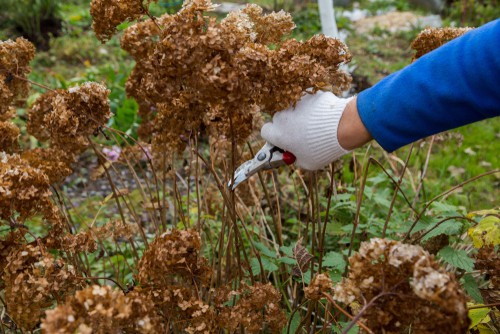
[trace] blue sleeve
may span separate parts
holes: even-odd
[[[390,152],[407,144],[430,135],[488,118],[500,116],[500,18],[449,42],[437,49],[423,56],[407,67],[386,77],[374,86],[360,93],[357,99],[358,112],[363,123],[374,139],[386,150]]]

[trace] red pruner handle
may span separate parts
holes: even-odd
[[[284,151],[283,154],[283,161],[288,165],[289,165],[293,164],[296,160],[296,159],[295,155],[290,152],[286,151]]]

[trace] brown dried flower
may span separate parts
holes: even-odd
[[[20,214],[18,220],[20,222],[37,213],[44,212],[53,206],[49,199],[51,194],[49,180],[47,176],[40,170],[29,165],[29,163],[16,154],[10,155],[0,151],[0,219],[7,220],[16,213]]]
[[[61,149],[55,148],[34,148],[36,149],[26,150],[22,152],[21,157],[27,161],[28,161],[29,165],[42,171],[46,175],[48,176],[50,184],[62,182],[65,178],[73,173],[73,170],[70,165],[75,162],[75,156]]]
[[[480,291],[486,305],[496,303],[500,300],[500,250],[492,246],[482,246],[479,250],[476,256],[475,269],[479,270],[485,278],[489,279],[489,285],[481,287]]]
[[[108,96],[110,92],[106,87],[100,84],[91,82],[87,82],[79,86],[72,87],[67,90],[59,90],[50,92],[43,95],[38,98],[29,111],[29,120],[27,126],[28,132],[41,141],[50,139],[52,146],[72,154],[78,154],[89,144],[87,138],[105,125],[111,116]]]
[[[28,93],[30,85],[26,80],[26,76],[32,71],[28,64],[33,60],[35,53],[35,49],[34,45],[24,38],[20,37],[15,40],[0,41],[0,115],[6,112],[14,98],[26,96]]]
[[[9,107],[5,110],[4,110],[2,114],[1,107],[0,108],[0,121],[4,122],[5,121],[9,121],[16,117],[16,109],[13,107]],[[0,102],[1,104],[1,100]]]
[[[311,282],[308,286],[304,288],[304,292],[307,299],[314,300],[319,300],[322,298],[324,298],[322,294],[325,293],[330,293],[333,287],[333,283],[329,277],[328,273],[322,273],[314,276]]]
[[[14,98],[14,95],[7,84],[7,78],[4,74],[0,73],[0,121],[4,121],[10,119],[10,117],[6,116],[5,116],[10,110],[9,106],[10,106]]]
[[[9,152],[15,152],[18,148],[18,138],[20,134],[19,128],[13,123],[9,121],[0,121],[0,151]]]
[[[473,29],[468,27],[464,28],[448,28],[428,28],[422,31],[415,39],[412,43],[411,46],[412,49],[416,50],[416,54],[414,56],[412,60],[413,61],[441,46],[449,41],[458,37]]]
[[[74,333],[96,333],[100,334],[117,333],[162,333],[167,330],[155,311],[153,303],[138,289],[126,295],[120,290],[114,290],[108,286],[93,285],[83,290],[77,291],[75,295],[68,298],[64,304],[58,306],[54,309],[46,311],[46,317],[42,322],[41,328],[44,332],[65,334]]]
[[[10,253],[14,251],[14,249],[24,244],[24,229],[20,228],[19,229],[13,230],[6,235],[0,238],[0,273],[3,273],[6,266],[8,262],[7,258]],[[0,274],[0,290],[3,290],[4,284]]]
[[[200,281],[205,284],[208,283],[211,276],[211,270],[206,264],[206,259],[200,256],[201,240],[198,232],[191,230],[173,230],[156,237],[144,253],[138,265],[138,273],[137,278],[141,285],[150,287],[153,286],[161,287],[170,284],[174,275],[178,275],[187,277],[191,280]]]
[[[157,2],[157,0],[111,0],[92,0],[91,2],[90,13],[93,18],[92,28],[95,33],[97,38],[103,43],[110,39],[116,32],[116,27],[123,22],[136,20],[146,13],[148,5],[152,2]]]
[[[266,326],[271,333],[280,333],[286,322],[286,318],[284,313],[280,306],[280,302],[282,297],[278,290],[269,283],[265,284],[259,283],[252,285],[248,285],[243,282],[241,288],[236,291],[232,291],[226,297],[226,301],[236,295],[240,297],[234,306],[226,306],[221,310],[220,319],[221,327],[233,332],[240,326],[244,327],[247,333],[261,333]]]
[[[44,310],[51,306],[57,301],[62,301],[65,295],[70,295],[77,289],[81,281],[77,279],[73,267],[65,264],[62,260],[56,259],[45,250],[42,246],[28,245],[23,246],[15,248],[10,252],[7,258],[7,264],[3,272],[2,278],[5,283],[5,302],[11,316],[17,325],[26,330],[32,330],[39,322]]]
[[[290,32],[294,26],[291,16],[283,12],[264,15],[261,8],[255,5],[249,5],[241,11],[233,12],[220,22],[202,15],[213,6],[209,0],[185,1],[184,7],[175,15],[163,15],[158,21],[161,31],[148,22],[141,22],[127,29],[122,40],[122,48],[130,52],[136,60],[136,65],[127,82],[127,93],[145,107],[141,116],[146,123],[153,125],[152,137],[153,151],[170,152],[184,149],[185,143],[180,136],[191,137],[205,127],[210,135],[235,139],[238,144],[245,141],[252,132],[253,121],[261,111],[272,114],[296,102],[308,88],[329,87],[337,92],[346,88],[349,82],[349,76],[338,69],[340,65],[350,60],[350,55],[345,45],[337,40],[319,36],[303,43],[295,41],[281,42],[282,38]],[[268,48],[269,43],[277,44],[275,49]]]
[[[466,304],[466,298],[453,274],[447,272],[435,261],[431,255],[419,246],[409,245],[394,241],[383,239],[374,238],[367,242],[363,242],[358,253],[350,257],[349,261],[350,265],[348,278],[334,288],[334,299],[350,305],[355,300],[362,305],[376,298],[372,306],[367,308],[362,316],[366,321],[366,325],[375,332],[398,333],[411,326],[413,332],[428,333],[448,332],[461,333],[467,330],[469,323]]]

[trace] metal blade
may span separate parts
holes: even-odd
[[[250,166],[254,163],[254,159],[247,161],[241,165],[237,168],[234,174],[233,180],[228,181],[228,187],[232,190],[234,190],[239,184],[247,179],[248,175],[248,170]]]

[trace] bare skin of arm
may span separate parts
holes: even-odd
[[[338,143],[346,150],[352,150],[360,147],[372,140],[372,137],[360,119],[357,108],[357,99],[355,96],[347,105],[340,121],[337,132]]]

